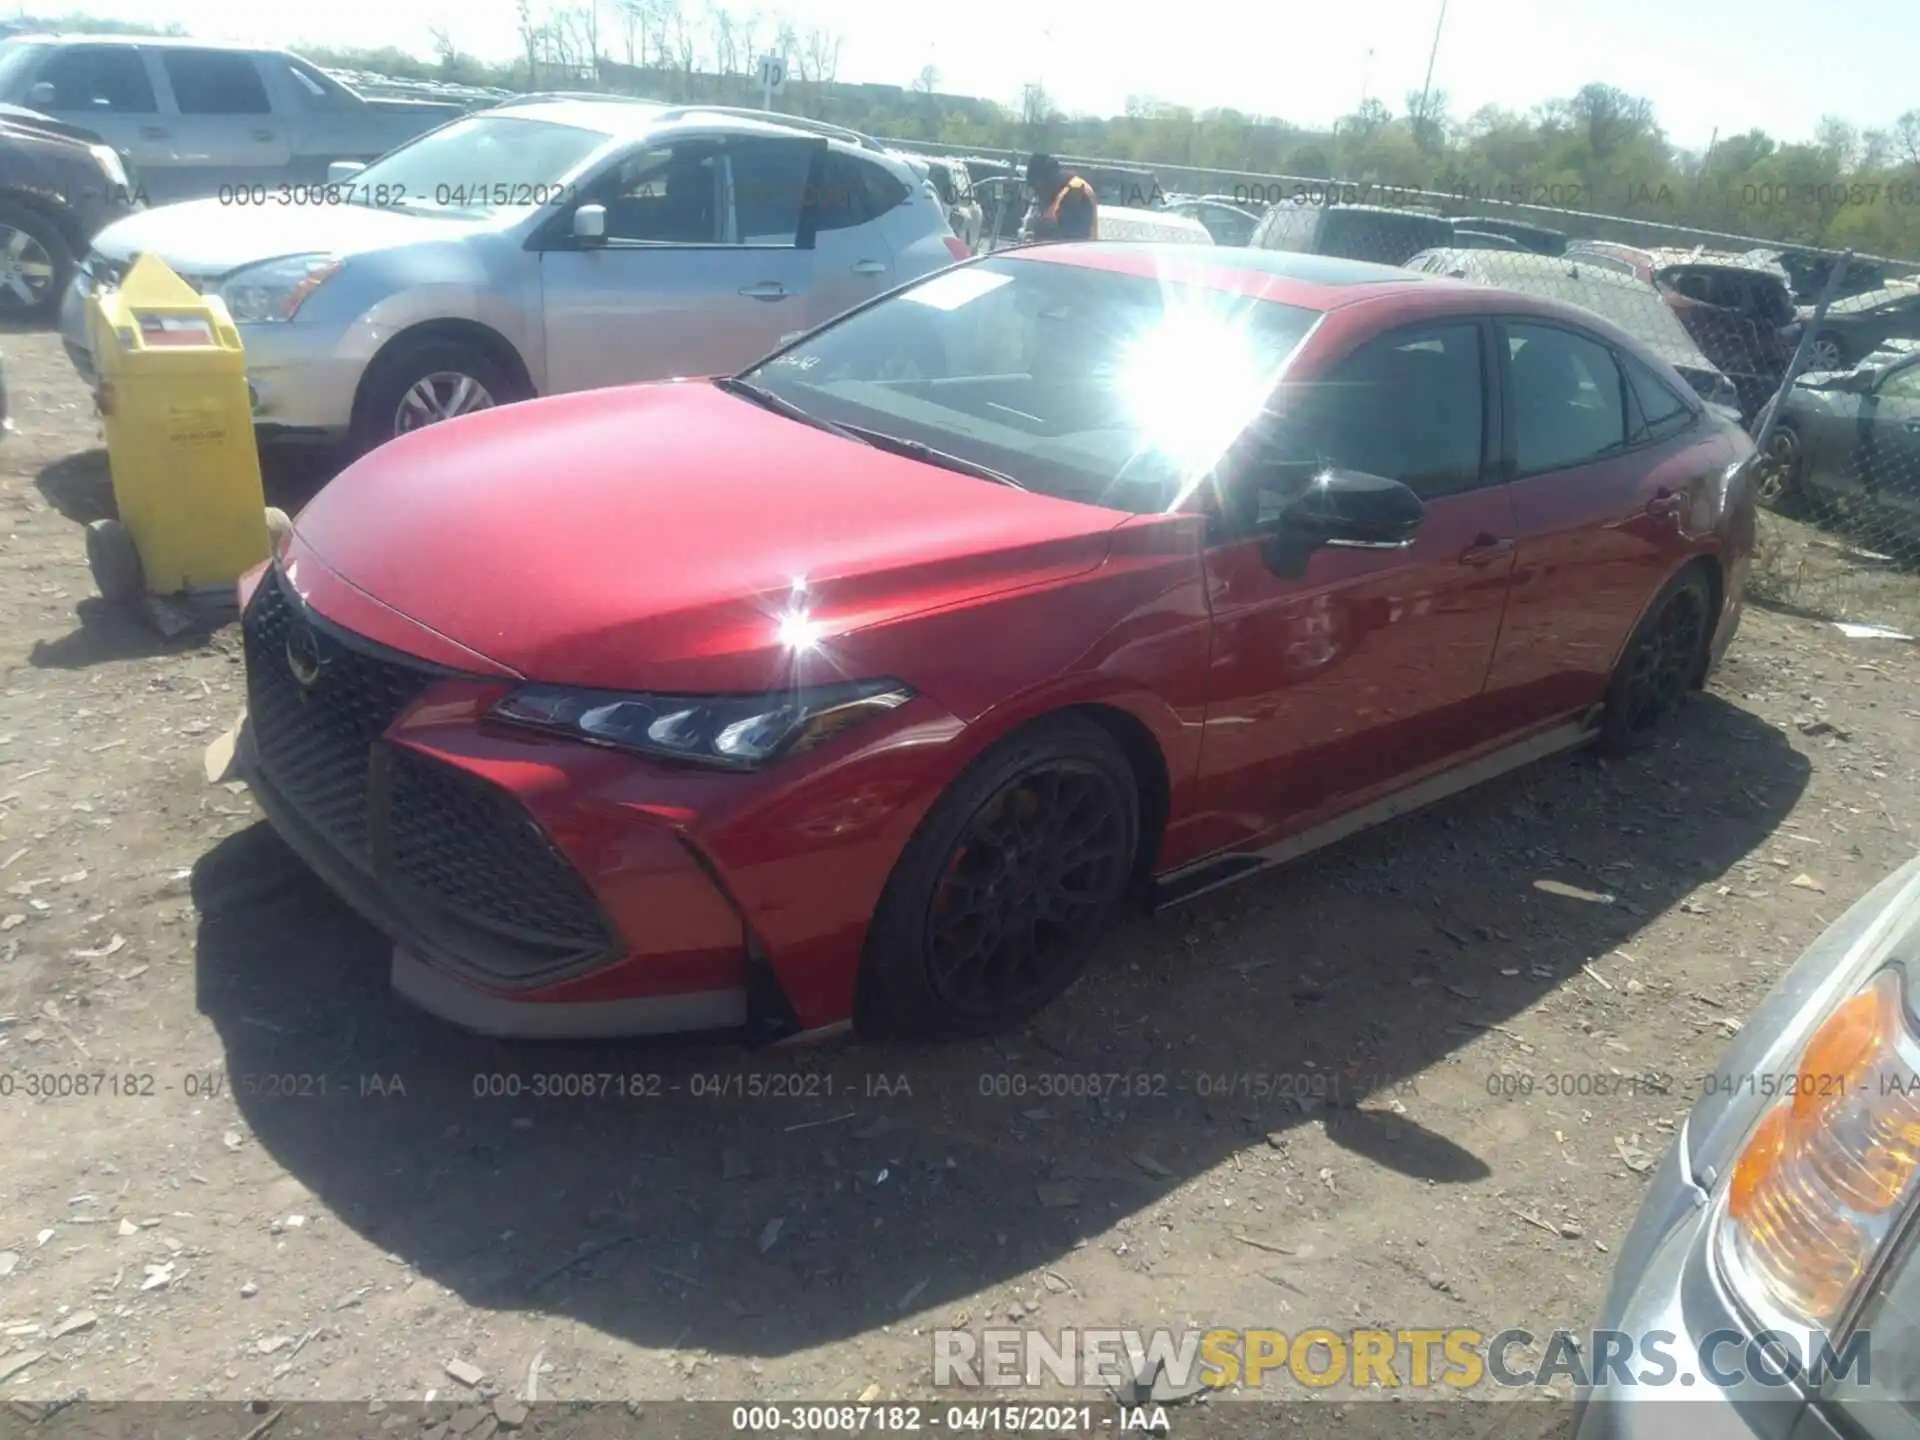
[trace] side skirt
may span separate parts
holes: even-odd
[[[1421,809],[1550,756],[1580,748],[1597,738],[1598,707],[1588,716],[1541,732],[1416,783],[1257,850],[1231,851],[1202,859],[1156,879],[1149,895],[1149,908],[1156,912],[1305,856],[1353,835]]]

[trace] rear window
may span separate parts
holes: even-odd
[[[1437,217],[1335,207],[1326,209],[1314,248],[1319,253],[1351,259],[1398,266],[1421,251],[1448,244],[1453,238],[1452,226]]]

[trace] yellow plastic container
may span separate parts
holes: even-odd
[[[154,596],[230,591],[237,577],[269,556],[269,532],[242,343],[222,300],[201,295],[154,256],[142,255],[117,289],[88,297],[88,324],[119,519],[138,554],[145,590]]]

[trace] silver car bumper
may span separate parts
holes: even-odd
[[[255,424],[262,429],[342,436],[350,425],[355,394],[366,365],[388,335],[382,328],[358,323],[338,326],[318,326],[296,321],[282,324],[240,326]],[[91,386],[97,378],[87,332],[86,309],[90,283],[85,273],[77,274],[63,301],[59,325],[63,345],[78,374]]]

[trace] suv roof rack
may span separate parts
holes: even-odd
[[[517,94],[503,100],[493,108],[506,108],[523,105],[561,101],[591,101],[659,106],[661,102],[637,96],[606,92],[544,91]]]
[[[703,114],[709,114],[756,120],[769,124],[841,140],[878,153],[886,153],[885,148],[874,138],[847,127],[805,117],[741,106],[690,103],[671,106],[662,119],[674,119]]]

